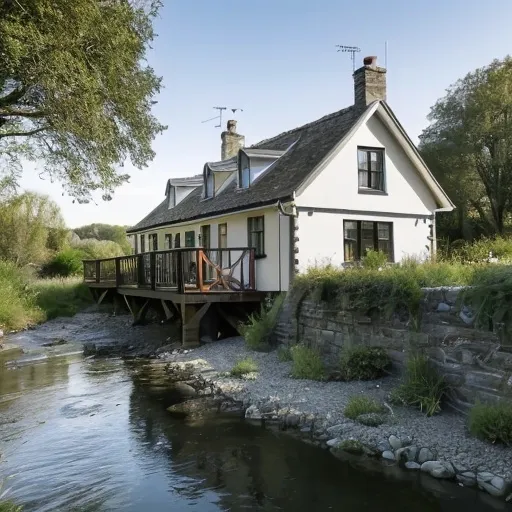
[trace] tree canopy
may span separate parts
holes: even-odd
[[[14,186],[21,173],[23,159],[30,159],[41,165],[41,176],[62,183],[65,191],[79,201],[87,201],[91,191],[100,190],[107,201],[116,187],[128,180],[129,176],[118,171],[127,159],[137,168],[143,168],[153,158],[152,141],[165,127],[158,122],[151,112],[154,97],[160,91],[161,81],[145,62],[145,55],[154,37],[152,21],[160,5],[159,0],[148,0],[142,3],[123,0],[0,0],[0,190]]]
[[[131,245],[127,237],[126,228],[122,226],[96,223],[80,227],[73,230],[76,235],[78,235],[81,240],[93,239],[103,241],[111,241],[116,243],[121,247],[124,254],[131,254]]]
[[[470,73],[449,88],[445,97],[441,98],[432,108],[429,117],[431,123],[420,136],[420,149],[432,170],[460,211],[459,217],[462,223],[469,217],[476,219],[482,231],[491,234],[502,234],[512,210],[512,58],[508,57],[502,60],[495,60],[489,65]]]

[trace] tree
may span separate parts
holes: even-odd
[[[42,176],[62,182],[65,191],[80,201],[87,201],[91,191],[102,190],[104,199],[108,200],[116,187],[128,180],[129,176],[115,169],[129,159],[136,168],[143,168],[155,156],[150,144],[154,137],[165,129],[151,113],[154,96],[160,91],[161,81],[144,61],[146,52],[154,36],[152,21],[160,5],[159,0],[135,3],[124,0],[0,0],[0,189],[15,185],[25,158],[42,164]]]
[[[131,254],[131,245],[127,237],[126,228],[122,226],[96,223],[74,229],[75,234],[79,236],[81,240],[88,239],[93,239],[103,241],[109,241],[116,242],[121,247],[124,254]]]
[[[25,193],[0,202],[0,258],[10,260],[19,265],[24,265],[30,263],[39,264],[45,261],[52,251],[60,250],[65,245],[65,238],[61,234],[66,232],[63,219],[58,206],[47,196],[31,193]]]
[[[434,162],[432,170],[462,211],[474,214],[487,232],[502,234],[512,207],[512,58],[507,56],[469,74],[449,88],[445,97],[441,98],[432,108],[429,117],[431,123],[420,136],[420,148],[429,163]]]

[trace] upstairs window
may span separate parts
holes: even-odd
[[[248,156],[244,152],[240,152],[239,165],[239,188],[245,189],[250,187],[250,162]]]
[[[384,191],[384,149],[366,148],[359,147],[358,150],[358,176],[359,190],[362,191],[369,190]]]
[[[248,244],[250,248],[255,248],[255,257],[265,257],[264,232],[264,216],[259,216],[257,217],[252,217],[248,218]]]
[[[213,197],[214,191],[214,176],[212,172],[207,170],[207,174],[205,178],[205,182],[204,185],[205,189],[205,193],[204,198],[209,198]]]
[[[366,253],[369,250],[381,251],[387,255],[388,261],[392,262],[394,258],[393,251],[393,236],[392,223],[382,222],[354,221],[344,221],[344,261],[347,262],[359,261]]]

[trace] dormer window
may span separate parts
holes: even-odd
[[[248,157],[245,152],[241,151],[239,159],[239,188],[245,189],[249,188],[251,182],[250,169],[250,162]]]
[[[214,176],[212,172],[211,171],[207,171],[205,179],[204,188],[205,192],[204,195],[205,198],[209,198],[213,197],[214,191]]]

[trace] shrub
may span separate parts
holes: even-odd
[[[347,380],[371,380],[376,379],[385,375],[386,371],[391,365],[391,360],[384,348],[378,347],[366,347],[362,346],[348,349],[342,352],[340,360],[340,374],[342,379]]]
[[[388,261],[388,257],[383,251],[368,250],[362,260],[363,267],[369,269],[376,270],[384,268]]]
[[[274,298],[274,300],[262,305],[260,313],[251,315],[246,323],[241,325],[241,334],[245,339],[247,346],[253,350],[260,351],[268,351],[270,348],[270,336],[275,326],[279,312],[285,297],[283,293]]]
[[[288,347],[280,346],[278,349],[277,353],[278,355],[278,359],[282,362],[292,361],[292,355],[291,351]]]
[[[17,505],[14,503],[10,501],[0,501],[0,512],[20,512],[22,511],[22,507]]]
[[[508,403],[501,403],[494,405],[488,405],[477,403],[471,410],[469,416],[469,429],[472,435],[481,439],[495,443],[502,443],[508,445],[512,445],[512,404]]]
[[[477,240],[471,241],[456,240],[449,245],[446,251],[446,257],[451,261],[458,261],[466,263],[482,263],[488,261],[490,254],[495,257],[500,261],[504,263],[508,263],[512,262],[512,238],[498,236],[494,237],[483,237]]]
[[[117,257],[125,255],[123,249],[118,243],[112,241],[91,239],[86,239],[73,243],[73,248],[83,252],[83,259],[100,259]]]
[[[241,377],[244,375],[258,371],[258,364],[251,358],[244,358],[246,359],[239,360],[231,370],[230,373],[233,376],[237,377]]]
[[[336,447],[337,449],[353,454],[358,455],[364,453],[365,449],[364,445],[359,440],[351,439],[347,439],[340,442]]]
[[[301,345],[297,345],[291,348],[292,363],[292,377],[298,379],[321,380],[325,380],[325,369],[320,354],[314,349]]]
[[[368,396],[364,395],[357,395],[350,398],[344,410],[344,414],[347,418],[355,420],[360,416],[364,414],[368,414],[373,413],[377,414],[382,413],[385,411],[384,407],[378,402],[374,399]]]
[[[48,263],[43,266],[42,274],[53,277],[56,276],[67,277],[80,274],[83,269],[82,259],[86,259],[84,253],[81,251],[76,249],[68,248],[57,253]]]
[[[441,411],[441,402],[446,391],[447,387],[444,379],[430,363],[427,357],[420,355],[413,356],[408,360],[403,382],[399,387],[392,391],[391,398],[394,403],[400,403],[405,405],[417,407],[429,417]]]

